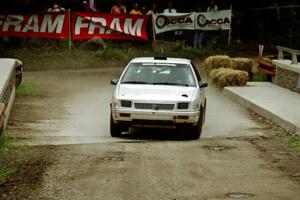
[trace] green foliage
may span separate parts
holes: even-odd
[[[206,44],[203,48],[197,49],[187,46],[184,47],[184,44],[179,44],[171,42],[161,41],[157,41],[153,44],[140,42],[135,43],[131,41],[118,41],[117,43],[112,41],[106,41],[108,48],[103,50],[98,50],[84,49],[80,48],[80,44],[75,42],[71,52],[68,49],[67,43],[65,41],[61,41],[57,45],[55,41],[51,41],[40,39],[31,39],[24,45],[22,45],[17,48],[9,47],[0,49],[0,57],[12,57],[20,59],[23,63],[24,70],[38,70],[61,69],[97,68],[100,67],[107,66],[106,60],[113,60],[116,66],[123,66],[131,59],[137,57],[141,57],[162,56],[161,48],[164,50],[163,55],[170,57],[178,57],[192,59],[204,59],[209,56],[234,51],[235,48],[226,49],[227,47],[223,48],[211,43]],[[239,50],[240,54],[245,54],[245,50]]]
[[[268,81],[267,76],[266,74],[255,74],[254,76],[253,74],[252,81],[257,82],[267,82]]]
[[[4,131],[1,139],[0,140],[0,154],[3,150],[4,151],[11,148],[11,145],[7,136],[6,131]]]
[[[161,56],[163,52],[155,51],[149,48],[145,48],[141,49],[137,48],[121,49],[111,47],[103,50],[98,50],[95,54],[96,57],[104,59],[112,59],[125,60],[129,60],[136,57],[144,57]],[[196,49],[189,47],[181,48],[183,49],[164,51],[163,54],[164,56],[173,57],[179,57],[193,59],[202,58],[214,52],[210,49],[205,48],[201,49]]]
[[[18,95],[37,95],[41,94],[41,90],[39,86],[34,84],[28,84],[25,82],[24,82],[17,88],[16,93]]]
[[[0,167],[0,184],[6,181],[6,180],[9,176],[17,171],[17,168],[13,167],[9,167],[5,168]]]
[[[300,138],[297,136],[293,134],[289,133],[281,133],[277,135],[277,137],[279,140],[284,142],[288,144],[289,147],[295,150],[300,151]]]
[[[5,130],[2,139],[1,137],[0,144],[0,157],[3,158],[7,157],[7,152],[13,148],[13,146],[10,142],[8,137],[7,136]],[[0,184],[4,182],[7,178],[8,177],[16,171],[16,167],[9,167],[0,165]]]
[[[10,138],[7,133],[7,131],[4,131],[4,132],[0,141],[0,158],[2,154],[8,151],[15,150],[26,150],[28,146],[27,145],[23,145],[15,144],[13,138]]]
[[[106,48],[108,49],[100,50],[96,51],[95,56],[98,57],[105,59],[119,59],[123,60],[127,59],[127,57],[126,52],[123,51],[119,49],[115,48]]]
[[[159,55],[159,54],[156,53],[150,49],[147,48],[143,49],[131,48],[127,50],[126,53],[128,58],[131,59],[135,58],[136,57],[147,57]]]
[[[15,144],[11,138],[9,138],[6,131],[5,130],[3,136],[0,142],[0,184],[5,182],[9,176],[13,174],[17,171],[20,164],[22,162],[26,159],[26,153],[28,150],[28,146],[26,145],[19,145]]]
[[[191,47],[184,47],[186,48],[178,49],[180,50],[166,52],[166,55],[170,57],[179,57],[191,59],[198,59],[203,58],[207,56],[211,55],[215,52],[219,50],[216,49],[214,50],[209,47],[205,47],[200,49],[196,49]]]

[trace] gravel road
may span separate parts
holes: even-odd
[[[24,72],[25,85],[31,84],[40,86],[40,94],[23,96],[16,101],[12,116],[10,129],[11,134],[19,139],[18,140],[32,145],[49,144],[69,144],[98,143],[127,140],[125,139],[112,139],[109,134],[109,105],[114,86],[110,85],[110,80],[118,76],[122,70],[121,68],[107,68],[95,70],[81,70],[69,71],[71,70]],[[224,97],[213,87],[208,87],[207,92],[208,103],[206,123],[203,130],[202,138],[228,137],[241,136],[260,135],[261,133],[248,130],[257,126],[249,117],[247,111],[235,103]],[[150,137],[159,137],[164,136],[164,130],[157,134],[151,134]],[[175,139],[178,137],[173,135]]]
[[[17,142],[33,145],[56,145],[49,156],[52,160],[42,178],[42,184],[37,186],[26,198],[31,199],[114,199],[168,199],[172,200],[191,199],[202,199],[206,200],[227,199],[298,199],[300,195],[300,156],[298,152],[290,152],[272,139],[266,137],[271,130],[267,124],[253,120],[248,111],[223,96],[213,87],[209,87],[207,91],[208,102],[206,123],[200,140],[186,140],[183,133],[161,130],[140,130],[121,138],[111,138],[109,134],[109,103],[113,89],[110,84],[110,79],[118,76],[121,72],[121,68],[106,68],[90,70],[69,70],[24,72],[24,79],[26,84],[37,84],[41,89],[40,93],[32,95],[20,95],[16,99],[9,124],[8,131],[11,136],[15,137]]]

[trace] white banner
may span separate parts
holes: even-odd
[[[219,11],[211,12],[206,12],[198,13],[196,14],[195,27],[196,30],[230,30],[231,28],[231,10],[223,10]]]
[[[181,29],[190,30],[194,30],[194,26],[195,22],[194,23],[195,18],[195,14],[194,12],[192,13],[184,13],[160,14],[156,15],[154,19],[155,25],[155,30],[156,34],[158,34],[164,32],[176,30],[183,30]]]
[[[231,26],[231,10],[222,10],[220,11],[210,12],[194,13],[196,12],[188,13],[184,13],[164,14],[160,14],[156,15],[154,19],[155,25],[155,33],[158,34],[164,32],[178,30],[230,30]]]

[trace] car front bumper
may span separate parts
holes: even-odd
[[[187,124],[190,125],[195,125],[198,123],[199,119],[200,111],[188,112],[165,111],[143,110],[116,109],[111,109],[112,117],[114,121],[114,123],[124,124],[136,126],[142,125],[161,126],[174,126]]]

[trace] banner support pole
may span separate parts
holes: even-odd
[[[71,30],[72,32],[71,27],[71,11],[72,10],[68,9],[68,14],[69,22],[68,27],[69,31],[68,44],[69,50],[71,53],[72,49],[72,35]]]
[[[152,21],[152,28],[153,36],[153,40],[156,41],[156,37],[155,28],[155,21],[154,17],[155,19],[155,14],[153,14],[151,15]]]
[[[231,39],[232,31],[233,30],[229,29],[228,34],[228,48],[231,44]]]
[[[228,32],[228,44],[227,44],[229,48],[231,44],[232,33],[231,26]],[[232,4],[230,5],[231,17],[231,24],[232,22]]]

